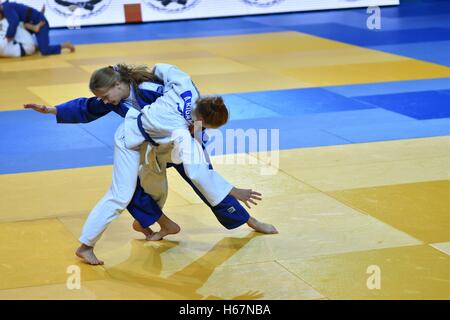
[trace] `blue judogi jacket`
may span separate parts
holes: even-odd
[[[80,98],[69,101],[56,106],[57,110],[57,114],[56,118],[58,123],[88,123],[97,119],[107,114],[112,111],[124,118],[129,109],[122,101],[118,105],[106,104],[100,99],[96,97],[92,97],[90,98]],[[138,103],[141,108],[152,103],[163,94],[163,86],[159,84],[150,82],[144,82],[137,87],[131,86]]]
[[[25,5],[18,3],[11,3],[8,1],[2,4],[5,18],[8,20],[9,26],[6,35],[7,38],[14,38],[16,33],[17,28],[20,22],[28,23],[37,24],[42,21],[45,20],[45,16],[39,11],[35,9]]]

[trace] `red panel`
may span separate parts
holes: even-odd
[[[125,4],[124,6],[125,18],[125,22],[128,23],[141,23],[142,19],[141,4]]]

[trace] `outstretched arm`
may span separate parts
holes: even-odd
[[[111,107],[105,104],[95,96],[91,98],[80,98],[69,101],[53,107],[35,104],[28,104],[24,105],[24,108],[34,110],[41,113],[48,114],[55,114],[58,123],[87,123],[95,120],[107,114],[112,111]]]
[[[34,104],[25,104],[24,107],[26,109],[30,109],[40,113],[46,114],[50,114],[57,115],[57,109],[54,107],[49,107],[44,105]]]

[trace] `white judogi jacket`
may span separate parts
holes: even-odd
[[[33,37],[30,32],[25,29],[22,23],[18,26],[17,31],[15,37],[15,41],[8,42],[6,38],[6,34],[9,24],[5,17],[4,19],[0,20],[0,56],[7,57],[20,57],[21,53],[20,44],[21,44],[26,54],[30,55],[35,53],[36,49],[35,43]]]
[[[233,186],[229,183],[214,170],[209,169],[209,163],[201,144],[190,136],[189,125],[194,123],[193,111],[195,108],[195,104],[200,95],[191,78],[175,66],[167,64],[157,64],[154,68],[155,75],[164,81],[164,94],[151,105],[145,106],[142,110],[130,109],[125,117],[125,143],[128,149],[138,148],[145,140],[138,127],[136,118],[142,113],[142,124],[145,130],[156,143],[163,144],[174,142],[175,146],[172,153],[172,162],[177,164],[182,162],[187,175],[201,192],[212,206],[218,205],[229,193]]]

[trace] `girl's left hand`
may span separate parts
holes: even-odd
[[[24,107],[26,109],[31,109],[37,112],[47,114],[55,114],[55,116],[57,112],[56,108],[52,107],[48,107],[44,105],[32,104],[25,104]]]
[[[233,196],[237,199],[243,202],[248,207],[246,208],[251,208],[249,204],[250,203],[256,205],[257,205],[256,200],[260,201],[262,200],[261,195],[262,197],[262,194],[251,189],[245,189],[233,188],[229,194]]]

